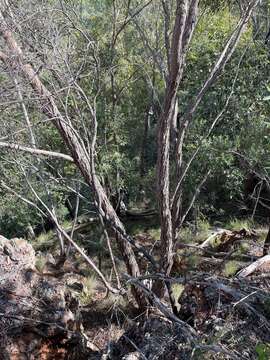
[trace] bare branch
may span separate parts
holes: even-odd
[[[254,9],[260,1],[258,0],[253,0],[239,21],[235,29],[228,40],[222,52],[213,67],[208,77],[202,86],[195,98],[191,102],[188,106],[186,111],[181,120],[182,127],[182,131],[186,129],[190,122],[198,106],[202,100],[204,96],[208,90],[213,84],[222,70],[230,59],[245,29]]]
[[[44,216],[46,217],[46,215],[36,204],[29,200],[25,198],[25,197],[18,193],[7,185],[4,181],[1,180],[0,183],[0,187],[1,187],[14,195],[24,202],[33,207]]]
[[[36,198],[40,203],[52,220],[60,234],[71,244],[86,261],[90,265],[100,278],[108,290],[113,293],[118,294],[123,292],[123,290],[113,288],[107,281],[104,276],[101,272],[97,267],[91,258],[78,246],[61,226],[59,223],[57,218],[54,212],[49,209],[48,207],[36,192],[28,180],[28,184],[31,190]],[[46,216],[44,211],[35,204],[26,198],[19,194],[8,186],[1,180],[0,186],[10,192],[29,205],[35,208],[44,215]]]
[[[124,29],[132,20],[133,19],[139,14],[147,7],[151,4],[153,0],[150,0],[140,8],[136,10],[133,14],[130,14],[130,15],[124,22],[116,32],[116,33],[113,40],[112,47],[114,47],[118,37],[120,34]]]
[[[20,151],[30,153],[30,154],[40,156],[38,155],[49,157],[53,157],[65,160],[72,162],[74,162],[73,158],[71,156],[61,153],[50,151],[45,150],[41,149],[32,148],[17,144],[12,143],[2,142],[0,140],[0,147],[7,148],[8,148],[15,151]]]
[[[190,211],[192,208],[197,198],[200,193],[203,186],[209,176],[211,172],[211,170],[209,170],[205,175],[197,187],[192,198],[188,207],[181,219],[181,221],[179,225],[176,229],[176,235],[177,233],[181,227]]]
[[[200,150],[204,142],[211,134],[213,130],[225,112],[234,93],[235,85],[237,81],[240,69],[241,64],[248,49],[249,45],[244,51],[238,63],[237,69],[231,88],[230,92],[223,107],[213,121],[210,127],[206,133],[200,141],[199,144],[185,165],[183,169],[181,169],[181,174],[179,179],[171,202],[172,204],[172,212],[175,213],[177,212],[178,201],[181,194],[181,190],[182,184],[187,174],[190,167]],[[182,167],[182,160],[177,160],[181,163],[177,165]],[[179,149],[178,147],[178,152],[182,147],[182,143]],[[184,134],[180,134],[181,137]],[[184,140],[183,136],[181,140]]]
[[[95,196],[99,205],[98,211],[103,218],[110,224],[116,235],[116,239],[121,250],[129,272],[132,276],[136,276],[140,275],[140,271],[131,243],[135,244],[134,240],[127,236],[124,226],[117,215],[106,194],[95,171],[94,167],[96,128],[97,126],[95,110],[86,98],[87,105],[92,117],[92,140],[89,152],[86,148],[84,142],[60,111],[51,92],[47,89],[30,63],[26,63],[22,51],[13,34],[8,27],[1,11],[0,12],[0,33],[4,39],[12,55],[10,58],[11,66],[19,70],[22,76],[28,80],[35,92],[39,97],[42,111],[48,118],[53,119],[52,122],[57,129],[68,148],[74,161],[84,178],[86,182],[94,191]],[[146,298],[142,292],[133,289],[137,302],[142,309],[146,306]],[[144,251],[151,260],[152,257]]]
[[[253,273],[265,264],[268,264],[269,266],[270,260],[270,255],[266,255],[251,264],[240,271],[237,275],[239,277],[246,277],[252,274]]]
[[[194,340],[196,337],[196,333],[194,329],[189,325],[185,322],[181,320],[171,312],[163,302],[159,300],[159,299],[155,294],[154,292],[150,290],[141,282],[136,278],[133,278],[126,274],[123,276],[128,279],[128,282],[135,285],[136,286],[140,287],[142,290],[156,307],[165,315],[165,317],[174,322],[180,325],[182,330],[185,334],[189,340]]]

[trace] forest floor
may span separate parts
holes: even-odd
[[[89,342],[91,353],[90,359],[167,359],[254,359],[265,360],[270,359],[270,261],[247,278],[238,278],[239,271],[255,261],[262,256],[263,242],[267,233],[267,228],[247,221],[234,220],[228,223],[213,227],[205,221],[201,221],[196,228],[192,224],[183,229],[172,272],[172,278],[182,280],[173,284],[172,288],[180,320],[185,321],[197,334],[192,340],[186,338],[179,324],[169,321],[159,309],[153,307],[145,314],[139,314],[134,303],[129,301],[133,296],[120,296],[109,294],[103,285],[75,253],[71,257],[64,265],[64,272],[76,276],[76,279],[82,286],[74,290],[80,301],[80,309],[82,317],[82,330]],[[85,250],[89,252],[106,276],[114,281],[110,259],[103,240],[94,229],[85,228],[75,236]],[[57,257],[57,250],[52,255],[51,248],[55,241],[52,234],[43,234],[34,241],[37,258],[36,268],[47,274],[51,257]],[[155,252],[159,245],[159,230],[157,226],[137,223],[130,228],[138,243]],[[125,268],[117,249],[113,249],[119,272],[124,274]]]

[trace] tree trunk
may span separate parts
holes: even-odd
[[[269,228],[264,244],[263,250],[263,254],[264,256],[268,254],[269,253],[270,245],[270,225]]]
[[[146,112],[144,122],[144,129],[141,147],[140,166],[140,177],[142,178],[145,176],[146,172],[146,150],[147,146],[148,136],[150,125],[150,114],[149,116],[150,107]]]
[[[176,15],[173,33],[169,63],[169,75],[166,88],[165,99],[162,113],[159,120],[158,133],[158,156],[157,169],[158,197],[160,214],[161,232],[161,253],[160,270],[167,275],[170,273],[173,262],[173,248],[174,242],[172,217],[170,199],[170,188],[169,171],[170,167],[169,162],[170,138],[170,134],[175,114],[176,104],[176,98],[178,89],[182,76],[187,48],[193,32],[196,21],[198,1],[178,0],[177,2]],[[162,294],[164,287],[160,283],[155,290]]]

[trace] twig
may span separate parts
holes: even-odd
[[[246,300],[250,297],[251,297],[259,292],[258,290],[255,291],[247,295],[240,300],[236,302],[233,306],[234,307],[235,307],[240,304],[240,303],[245,301]]]
[[[125,335],[123,335],[124,339],[130,343],[134,348],[136,350],[139,352],[143,360],[148,360],[146,356],[144,354],[138,347],[130,338]]]
[[[137,279],[130,276],[124,273],[124,277],[128,280],[128,283],[130,283],[134,285],[139,287],[149,299],[161,312],[165,317],[181,326],[181,328],[183,332],[186,336],[188,340],[194,340],[197,336],[197,335],[194,329],[189,325],[185,322],[181,320],[172,313],[168,308],[154,293],[154,292],[149,289],[141,282]]]

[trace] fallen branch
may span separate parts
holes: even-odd
[[[122,289],[118,289],[114,287],[107,281],[105,277],[92,260],[77,243],[73,241],[73,240],[64,229],[60,225],[57,218],[54,214],[41,199],[30,184],[29,185],[31,190],[34,194],[37,199],[42,205],[51,218],[60,234],[65,238],[67,242],[71,244],[76,250],[84,259],[93,270],[98,275],[105,286],[109,291],[115,294],[123,294],[124,290]],[[45,214],[38,206],[30,201],[19,194],[2,182],[1,181],[0,185],[23,201],[39,210],[44,214]]]
[[[236,275],[239,277],[246,277],[250,275],[258,270],[262,267],[267,264],[270,266],[270,255],[266,255],[243,269]]]
[[[215,233],[210,235],[210,236],[198,247],[202,249],[208,247],[211,243],[212,240],[216,238],[216,236],[217,236],[223,233],[224,231],[224,229],[223,229],[221,230],[220,230],[216,232]]]
[[[185,322],[181,320],[171,312],[167,306],[155,295],[153,291],[152,291],[144,285],[141,281],[126,274],[124,276],[128,281],[128,283],[130,283],[134,285],[139,287],[153,304],[158,308],[165,317],[171,321],[176,323],[180,325],[183,332],[189,341],[190,340],[194,340],[197,336],[197,335],[194,329],[189,325]]]
[[[205,248],[201,248],[201,247],[197,245],[187,244],[179,244],[177,248],[178,249],[190,248],[191,249],[198,250],[199,252],[203,252],[206,256],[218,258],[222,258],[220,259],[227,258],[232,260],[247,261],[252,261],[256,260],[260,258],[259,256],[244,254],[237,254],[233,255],[231,252],[216,252]]]
[[[200,246],[200,248],[213,247],[214,249],[215,247],[217,252],[229,250],[233,245],[238,244],[241,239],[256,237],[258,235],[254,231],[243,228],[244,229],[231,231],[229,230],[221,230],[213,234],[204,241]],[[219,241],[215,244],[211,242],[217,237],[219,237]]]

